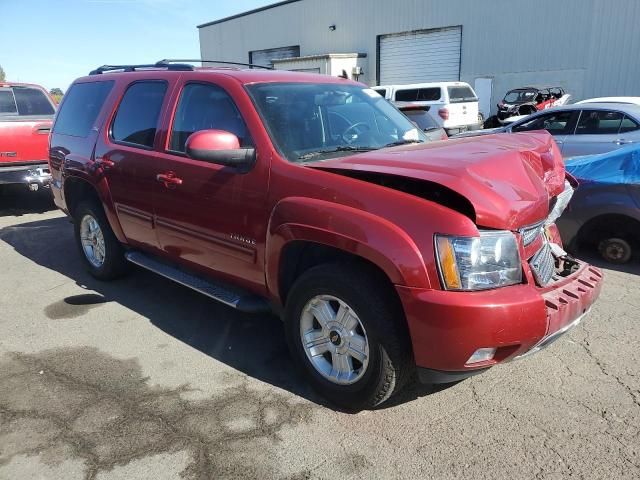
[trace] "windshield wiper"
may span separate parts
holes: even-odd
[[[410,139],[406,139],[408,140],[401,140],[389,143],[389,144],[383,145],[385,146],[380,148],[385,148],[404,145],[418,143],[424,143],[424,141],[420,140]]]
[[[370,151],[378,149],[374,147],[369,147],[353,146],[343,145],[332,149],[328,149],[309,152],[299,156],[297,160],[307,160],[319,156],[339,152],[346,152],[350,151],[357,152],[363,152]]]

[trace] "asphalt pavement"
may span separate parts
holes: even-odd
[[[353,414],[336,411],[314,394],[292,366],[280,321],[276,317],[243,315],[152,273],[136,269],[124,279],[108,283],[96,281],[83,270],[72,236],[72,226],[45,196],[11,192],[0,197],[0,479],[221,479],[225,478],[340,479],[410,478],[461,479],[531,478],[640,479],[640,264],[607,270],[602,296],[582,324],[544,351],[443,389],[411,387],[384,409]]]

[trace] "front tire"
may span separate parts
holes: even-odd
[[[314,389],[333,403],[350,410],[359,410],[380,405],[403,387],[413,371],[411,347],[401,306],[386,278],[372,269],[359,265],[328,264],[315,267],[306,272],[297,280],[289,293],[285,309],[285,325],[288,344],[293,357],[301,367]]]
[[[633,250],[630,242],[623,238],[606,238],[601,240],[598,245],[598,250],[603,259],[614,264],[624,264],[630,261],[632,257]]]
[[[126,272],[128,265],[124,255],[124,249],[115,236],[107,220],[102,207],[95,202],[83,201],[76,208],[74,214],[74,232],[77,246],[84,264],[91,275],[100,280],[109,280],[119,277]]]

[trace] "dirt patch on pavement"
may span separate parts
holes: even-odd
[[[293,402],[283,395],[271,392],[257,392],[244,385],[227,389],[223,395],[205,400],[186,400],[183,395],[191,390],[187,386],[171,389],[149,386],[136,359],[119,360],[92,348],[80,348],[51,350],[32,355],[10,354],[0,359],[0,465],[7,464],[15,455],[39,455],[43,461],[55,463],[68,459],[81,459],[86,465],[86,479],[94,479],[98,473],[151,455],[188,451],[192,460],[181,475],[188,479],[235,478],[268,478],[278,474],[272,458],[280,430],[309,420],[313,406]]]

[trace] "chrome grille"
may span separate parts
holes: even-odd
[[[555,260],[552,253],[552,250],[548,242],[545,241],[543,247],[533,256],[529,262],[532,272],[537,282],[541,286],[546,286],[551,280],[555,271]]]
[[[538,236],[542,234],[542,229],[543,221],[534,225],[528,226],[521,229],[519,231],[522,237],[523,243],[525,247],[533,243],[538,237]]]

